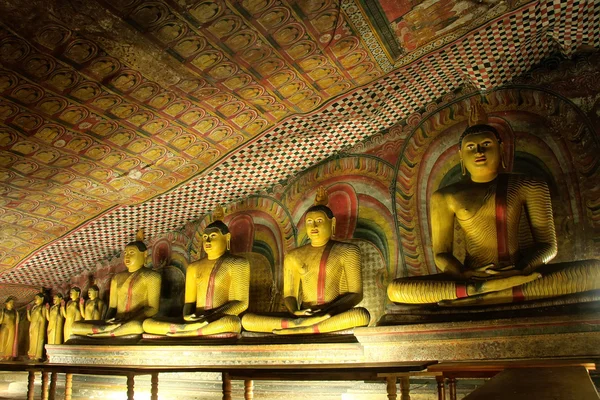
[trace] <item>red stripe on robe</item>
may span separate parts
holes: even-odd
[[[210,275],[207,289],[205,305],[205,309],[213,309],[213,300],[215,289],[215,285],[216,275],[221,266],[223,261],[223,259],[221,256],[216,262],[212,270]]]
[[[509,265],[511,261],[510,258],[508,242],[507,215],[507,204],[508,180],[509,176],[506,174],[502,174],[498,176],[496,192],[496,226],[497,240],[498,260],[501,265]]]
[[[317,304],[321,304],[325,303],[325,295],[326,273],[326,267],[328,258],[334,243],[330,240],[326,245],[321,258],[319,268],[317,287]]]

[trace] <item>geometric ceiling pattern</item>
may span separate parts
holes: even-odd
[[[73,9],[59,1],[39,3],[11,0],[0,6],[0,282],[52,286],[93,267],[98,260],[118,254],[140,226],[149,238],[179,228],[216,207],[272,186],[343,149],[394,125],[437,99],[467,83],[483,91],[502,85],[558,50],[567,56],[600,47],[600,1],[416,1],[370,0],[118,1],[84,0]]]

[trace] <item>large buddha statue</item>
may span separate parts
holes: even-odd
[[[43,304],[44,300],[44,293],[37,293],[34,298],[34,306],[28,306],[26,314],[27,318],[30,323],[29,330],[29,339],[28,358],[32,360],[42,360],[45,342],[46,328],[46,319],[44,315],[44,308]]]
[[[51,307],[50,304],[46,304],[45,317],[47,321],[47,344],[62,344],[64,335],[64,319],[62,311],[62,306],[63,298],[62,294],[58,293],[53,296],[53,303]]]
[[[360,251],[357,245],[331,240],[335,230],[336,220],[331,210],[327,206],[327,195],[324,188],[319,188],[314,206],[310,207],[305,214],[305,224],[310,243],[290,251],[284,259],[284,286],[283,293],[285,306],[291,317],[280,317],[245,314],[242,320],[243,327],[249,331],[282,334],[309,334],[333,332],[368,325],[370,318],[369,312],[363,308],[355,306],[362,300],[363,292]]]
[[[557,244],[550,196],[547,183],[523,175],[500,173],[503,157],[503,145],[497,129],[483,122],[466,128],[459,141],[459,151],[463,173],[469,172],[471,178],[440,189],[433,194],[431,201],[432,246],[435,264],[442,273],[428,276],[396,279],[388,287],[388,296],[392,301],[400,303],[436,303],[449,306],[510,303],[517,301],[539,299],[587,291],[600,288],[600,266],[597,260],[545,265],[557,255]],[[466,257],[462,263],[453,254],[454,230],[455,220],[465,233]],[[532,239],[526,243],[520,240],[519,226],[525,222],[529,225]]]
[[[140,229],[137,236],[137,240],[130,243],[125,247],[123,260],[127,270],[114,275],[111,280],[108,310],[106,314],[105,320],[87,320],[75,322],[72,331],[73,335],[86,335],[92,337],[119,337],[133,335],[139,335],[143,333],[142,324],[145,319],[153,316],[158,312],[161,284],[161,274],[144,266],[147,248],[143,241],[143,233]]]
[[[19,314],[14,308],[15,297],[9,296],[6,300],[4,309],[0,313],[0,360],[9,360],[17,356],[17,351],[18,347],[17,342],[18,334]]]
[[[178,322],[162,321],[158,319],[149,319],[144,322],[143,327],[145,332],[156,335],[181,336],[203,336],[221,334],[239,334],[241,330],[241,324],[238,315],[248,309],[249,299],[250,269],[249,262],[244,258],[229,253],[231,235],[228,228],[221,220],[223,216],[221,207],[215,213],[215,220],[204,229],[203,236],[203,248],[208,256],[187,266],[185,285],[185,302],[183,310],[183,321]]]
[[[70,289],[69,294],[70,298],[67,303],[61,305],[61,314],[64,319],[64,328],[63,332],[64,336],[64,341],[69,340],[72,332],[72,327],[74,323],[82,319],[82,315],[79,308],[79,301],[81,294],[81,288],[75,286]]]
[[[88,290],[88,301],[81,298],[79,304],[80,308],[80,312],[84,320],[100,320],[103,318],[106,311],[106,305],[104,301],[99,298],[99,290],[98,286],[94,284]]]

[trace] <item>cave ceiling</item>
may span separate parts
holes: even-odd
[[[394,125],[439,98],[467,84],[483,91],[502,85],[556,51],[568,57],[578,50],[599,47],[600,4],[594,1],[328,0],[152,1],[130,0],[1,0],[0,9],[0,282],[52,286],[90,268],[99,260],[116,255],[142,226],[148,238],[178,229],[220,205],[267,189],[341,150]]]

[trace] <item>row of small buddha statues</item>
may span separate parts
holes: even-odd
[[[99,286],[93,285],[88,290],[88,301],[81,297],[81,289],[77,287],[70,288],[70,301],[65,302],[62,294],[56,293],[53,297],[53,304],[44,303],[45,295],[41,292],[36,294],[32,305],[27,306],[26,317],[29,323],[29,344],[27,354],[30,359],[39,360],[43,358],[44,344],[62,344],[65,338],[70,338],[73,324],[77,321],[84,320],[98,320],[102,319],[106,310],[106,305],[99,297]],[[18,354],[18,329],[20,317],[15,307],[15,297],[9,296],[5,302],[4,308],[0,313],[0,358],[5,360],[16,358]]]
[[[436,266],[442,272],[435,275],[394,279],[388,286],[388,297],[392,302],[414,304],[437,304],[447,307],[504,303],[545,298],[600,289],[600,268],[597,259],[546,265],[557,255],[557,243],[548,184],[522,175],[503,173],[503,145],[496,128],[486,124],[476,124],[466,129],[459,141],[459,152],[464,177],[462,181],[436,191],[431,198],[432,249]],[[290,251],[284,259],[283,302],[288,312],[287,316],[246,313],[249,300],[250,268],[248,259],[229,253],[231,235],[220,214],[203,231],[203,248],[208,256],[187,266],[185,282],[185,303],[180,321],[165,320],[158,317],[161,274],[143,266],[147,249],[141,237],[125,246],[124,262],[128,270],[117,274],[111,279],[109,304],[105,318],[74,320],[70,331],[73,335],[97,337],[137,335],[144,334],[148,337],[209,336],[240,333],[243,327],[246,331],[280,334],[313,334],[339,331],[369,325],[369,311],[358,306],[363,296],[361,256],[358,245],[334,240],[336,219],[327,204],[327,193],[320,187],[314,204],[303,216],[310,243]],[[465,233],[466,257],[462,263],[453,254],[455,221]],[[530,227],[532,240],[526,248],[519,240],[518,228],[524,219]]]

